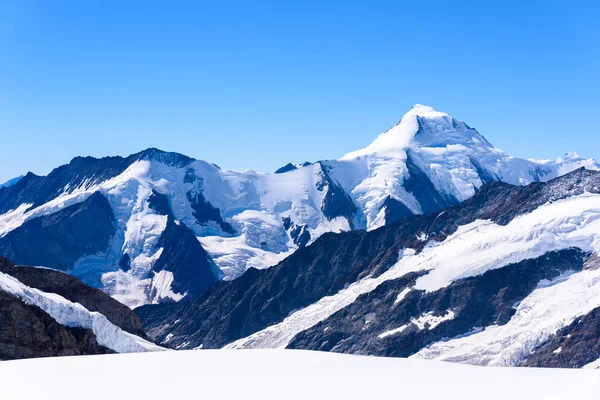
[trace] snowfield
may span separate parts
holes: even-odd
[[[3,398],[47,400],[94,399],[172,399],[195,398],[235,399],[303,399],[421,399],[468,400],[472,399],[499,400],[533,400],[600,399],[600,370],[571,370],[515,368],[487,368],[432,361],[355,356],[327,353],[281,350],[246,350],[240,351],[204,350],[157,353],[146,353],[119,355],[67,357],[4,362],[0,363],[0,383]]]

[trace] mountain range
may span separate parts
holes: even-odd
[[[271,173],[225,171],[211,163],[151,148],[127,157],[78,157],[43,177],[31,173],[0,186],[0,257],[0,292],[4,319],[16,325],[15,314],[30,319],[44,338],[41,348],[27,339],[31,334],[19,328],[0,330],[9,346],[0,352],[6,359],[48,355],[98,354],[116,352],[232,348],[287,348],[370,355],[432,359],[490,366],[595,367],[600,359],[600,164],[570,152],[554,161],[518,159],[503,153],[472,127],[430,107],[416,104],[400,121],[366,147],[336,160],[290,163]]]
[[[554,161],[537,161],[514,158],[495,148],[474,128],[428,106],[415,105],[399,122],[364,149],[350,153],[340,159],[287,165],[273,173],[225,171],[213,164],[178,154],[149,149],[127,157],[78,157],[43,177],[30,173],[0,188],[0,253],[19,264],[49,267],[72,274],[92,286],[100,288],[129,307],[195,298],[221,280],[233,280],[250,268],[263,269],[274,265],[327,232],[375,229],[408,216],[435,212],[472,197],[483,184],[496,181],[517,185],[549,180],[581,167],[598,170],[600,166],[594,159],[583,159],[573,152]]]

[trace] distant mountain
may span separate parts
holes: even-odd
[[[375,230],[323,235],[306,248],[300,249],[276,266],[263,270],[251,269],[235,280],[220,283],[196,300],[174,304],[148,305],[135,309],[151,338],[175,349],[210,348],[283,348],[315,350],[368,355],[422,358],[489,366],[594,367],[600,365],[600,238],[600,172],[582,168],[547,182],[516,186],[500,182],[490,182],[478,188],[474,196],[458,204],[430,214],[410,216]]]
[[[150,149],[125,157],[79,157],[43,176],[28,174],[11,186],[0,188],[0,253],[21,264],[50,267],[79,277],[87,283],[102,289],[130,307],[195,298],[220,281],[235,279],[251,268],[262,269],[275,265],[299,249],[312,243],[325,233],[362,229],[371,230],[410,216],[436,212],[472,197],[485,183],[500,181],[515,185],[549,180],[579,168],[598,169],[600,164],[591,159],[583,159],[573,154],[555,161],[537,161],[514,158],[495,148],[472,127],[430,107],[416,105],[393,127],[364,149],[348,154],[341,159],[289,165],[273,174],[226,171],[213,164],[179,154]]]
[[[24,177],[22,176],[17,176],[19,177],[12,178],[5,182],[0,184],[0,188],[13,186],[14,185],[21,179]]]

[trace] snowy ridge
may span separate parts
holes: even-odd
[[[27,304],[38,306],[56,320],[59,324],[70,327],[77,327],[91,329],[96,336],[98,343],[118,353],[125,353],[166,350],[144,339],[124,331],[110,322],[105,316],[97,312],[91,312],[80,304],[72,302],[59,295],[42,291],[25,285],[10,275],[0,272],[0,289],[16,297]]]
[[[446,287],[456,280],[474,276],[515,263],[540,256],[552,251],[576,247],[589,252],[600,253],[600,194],[584,194],[544,205],[527,214],[517,217],[504,226],[487,221],[479,221],[463,226],[441,243],[431,243],[421,253],[403,252],[399,261],[391,268],[376,278],[368,277],[356,282],[332,296],[325,297],[316,303],[293,313],[281,322],[230,344],[228,348],[285,348],[296,334],[312,327],[353,302],[362,294],[372,291],[385,281],[402,277],[410,272],[428,271],[417,280],[414,289],[431,292]],[[446,359],[484,365],[515,365],[537,345],[581,315],[600,305],[600,277],[598,270],[580,272],[547,286],[540,287],[520,304],[516,314],[509,324],[488,329],[470,336],[432,346],[423,352],[423,357]],[[426,322],[431,323],[435,317],[426,315],[418,321],[424,328]],[[441,318],[451,319],[454,313],[450,310]]]

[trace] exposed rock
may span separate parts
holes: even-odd
[[[409,175],[404,182],[404,187],[416,198],[420,205],[423,213],[430,213],[435,212],[447,207],[457,204],[458,200],[448,195],[444,195],[439,192],[429,178],[426,173],[421,170],[415,161],[415,156],[408,150],[407,155],[406,165]]]
[[[6,293],[0,290],[0,360],[8,360],[38,357],[104,354],[112,353],[112,351],[98,344],[92,331],[87,329],[65,327],[59,324],[45,312],[36,306],[28,305]]]
[[[291,163],[289,163],[284,166],[276,170],[275,173],[276,174],[284,173],[290,171],[297,169],[297,168],[298,167]]]
[[[353,218],[357,211],[357,209],[352,200],[352,199],[344,190],[331,176],[329,172],[329,166],[323,162],[319,162],[321,169],[321,179],[317,184],[317,189],[325,194],[321,208],[324,216],[329,220],[339,217],[345,217],[348,221],[352,228]]]
[[[73,302],[79,303],[91,311],[96,311],[101,313],[111,322],[125,331],[145,338],[146,336],[139,319],[132,310],[98,289],[91,288],[75,277],[53,270],[42,268],[15,266],[7,259],[0,257],[0,271],[12,276],[28,286],[50,293],[55,293]]]
[[[194,210],[193,215],[199,224],[204,225],[213,222],[219,226],[223,232],[230,234],[234,234],[235,232],[234,228],[228,223],[223,220],[220,210],[205,199],[203,193],[199,190],[195,190],[189,192],[186,194],[192,208]]]
[[[390,223],[398,221],[402,219],[413,215],[409,208],[401,202],[389,196],[388,197],[383,204],[382,208],[385,214],[385,223],[386,225]]]
[[[600,306],[587,314],[578,318],[568,326],[560,330],[552,339],[536,349],[534,353],[521,364],[523,366],[533,367],[576,368],[580,368],[590,363],[600,359]]]
[[[293,241],[297,246],[301,247],[305,247],[311,239],[310,233],[305,224],[300,226],[296,225],[292,222],[290,217],[284,217],[283,220],[283,226],[288,232]]]
[[[185,293],[193,299],[212,286],[222,278],[222,274],[202,246],[193,232],[180,221],[176,221],[171,210],[167,196],[154,191],[150,197],[149,204],[157,213],[167,216],[167,224],[156,246],[163,249],[160,256],[152,267],[152,271],[157,272],[164,270],[173,273],[173,281],[170,286],[175,293]]]

